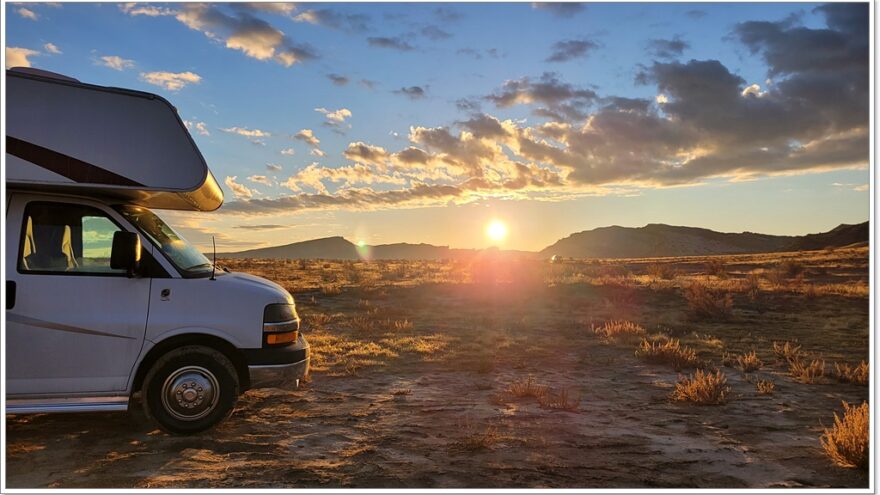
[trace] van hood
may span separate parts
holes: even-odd
[[[267,303],[277,302],[280,303],[293,303],[293,298],[288,291],[278,284],[263,278],[246,273],[236,272],[220,272],[212,283],[222,282],[225,287],[239,287],[245,290],[256,292],[261,292],[266,293]],[[279,299],[276,301],[270,301],[273,297]]]

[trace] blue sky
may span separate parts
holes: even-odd
[[[484,225],[495,217],[507,223],[511,234],[503,247],[537,250],[570,233],[611,224],[631,226],[662,223],[784,234],[815,232],[868,219],[867,92],[867,8],[862,32],[857,5],[828,10],[817,4],[774,3],[486,4],[35,4],[6,4],[6,60],[65,74],[90,83],[139,89],[163,95],[176,105],[225,191],[227,204],[214,215],[164,214],[193,241],[203,246],[216,232],[220,249],[229,250],[337,235],[372,243],[425,242],[463,247],[483,247],[494,243],[483,235]],[[420,159],[406,162],[403,151],[412,148]]]

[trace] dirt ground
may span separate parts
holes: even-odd
[[[567,261],[559,265],[479,261],[480,266],[458,262],[280,262],[228,260],[229,267],[276,279],[294,293],[314,351],[311,380],[297,391],[263,390],[246,392],[232,417],[210,432],[188,437],[171,437],[149,426],[138,413],[6,416],[7,487],[289,487],[580,488],[663,487],[730,488],[753,487],[868,487],[867,472],[835,466],[824,453],[818,439],[844,401],[858,404],[868,399],[868,386],[836,381],[834,363],[856,364],[868,358],[867,248],[826,252],[722,257],[723,271],[701,258],[610,261]],[[724,372],[730,391],[725,404],[703,406],[670,399],[676,380],[695,371],[646,362],[635,355],[636,343],[603,339],[593,329],[613,320],[627,320],[644,327],[647,337],[674,338],[694,349],[706,368]],[[825,377],[805,384],[790,375],[787,362],[773,353],[773,342],[797,341],[809,359],[824,359]],[[694,282],[731,296],[730,312],[712,317],[697,314],[683,293]],[[724,359],[754,349],[763,364],[747,374]],[[757,394],[755,380],[774,381],[773,394]]]

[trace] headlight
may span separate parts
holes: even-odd
[[[300,321],[293,304],[270,304],[264,309],[263,326],[263,332],[264,336],[263,341],[265,345],[277,345],[293,343],[297,340]]]

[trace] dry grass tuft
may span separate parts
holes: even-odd
[[[671,365],[676,371],[687,368],[695,368],[700,365],[700,361],[697,357],[696,353],[691,347],[681,346],[679,339],[665,339],[650,341],[644,338],[635,352],[636,356],[650,363]]]
[[[754,273],[750,273],[744,280],[744,289],[746,294],[753,303],[759,300],[761,290],[760,289],[760,276]]]
[[[645,335],[646,331],[643,327],[629,321],[619,320],[606,321],[601,327],[592,327],[593,332],[601,338],[612,341],[626,341],[640,338]]]
[[[760,379],[755,382],[756,391],[760,395],[772,395],[775,390],[775,383],[771,380],[766,380]]]
[[[570,412],[574,412],[578,411],[580,402],[580,397],[576,396],[571,396],[566,388],[562,388],[558,393],[548,391],[544,394],[538,397],[539,406],[545,409],[557,410],[561,410]]]
[[[802,383],[811,384],[819,382],[824,377],[825,369],[825,360],[813,360],[809,363],[805,360],[801,359],[789,360],[789,374],[796,380]]]
[[[783,343],[773,341],[773,349],[774,353],[777,357],[789,362],[792,361],[799,360],[803,354],[801,348],[803,347],[795,342],[787,341]]]
[[[711,258],[706,261],[705,266],[707,274],[715,276],[721,279],[725,279],[729,276],[726,270],[726,266],[723,260],[718,258]]]
[[[698,369],[694,374],[686,377],[682,377],[675,385],[675,389],[671,395],[672,400],[678,401],[689,402],[701,405],[715,405],[725,403],[731,388],[727,384],[726,376],[721,371],[707,372]]]
[[[764,363],[757,356],[755,349],[750,352],[740,355],[736,357],[736,363],[743,372],[747,373],[756,371],[762,367]]]
[[[694,282],[684,290],[684,295],[692,312],[695,317],[702,319],[722,320],[727,319],[731,316],[733,303],[732,295],[723,291],[709,288],[705,285],[698,282]]]
[[[867,362],[863,360],[857,366],[852,366],[846,363],[835,363],[835,376],[838,382],[843,383],[851,383],[859,385],[867,385],[869,382],[869,367]]]
[[[869,405],[864,401],[859,407],[843,402],[844,414],[842,418],[835,412],[834,417],[834,427],[826,429],[820,438],[820,442],[825,452],[837,466],[867,470],[869,465]]]
[[[519,398],[530,398],[528,397],[541,398],[547,393],[547,387],[536,383],[532,376],[528,376],[526,380],[512,383],[507,390],[507,394],[512,397]]]
[[[501,438],[495,426],[488,426],[483,430],[475,431],[469,428],[464,437],[450,444],[449,448],[453,450],[471,452],[486,449],[490,449],[499,442]]]
[[[666,263],[655,263],[647,266],[646,269],[647,273],[652,277],[656,279],[670,280],[675,279],[678,275],[678,271],[672,264]]]

